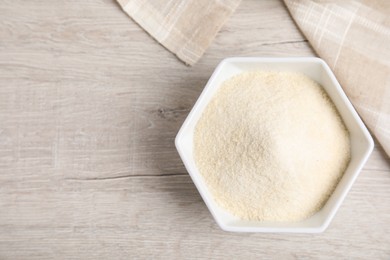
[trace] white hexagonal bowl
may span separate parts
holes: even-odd
[[[215,70],[193,108],[183,124],[175,140],[175,144],[183,162],[205,203],[218,224],[224,231],[251,232],[282,232],[315,233],[323,232],[327,228],[347,194],[373,149],[373,140],[365,126],[350,102],[327,64],[321,59],[313,57],[301,58],[249,58],[239,57],[237,58],[229,58],[222,61]],[[351,147],[351,160],[343,176],[332,195],[321,210],[308,219],[298,222],[266,222],[242,220],[234,216],[216,204],[205,182],[197,169],[193,154],[193,141],[194,129],[203,111],[223,81],[237,74],[251,70],[284,71],[299,72],[305,74],[322,85],[336,106],[350,133]]]

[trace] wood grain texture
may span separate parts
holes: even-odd
[[[316,55],[295,26],[282,2],[245,0],[223,28],[203,58],[194,67],[186,67],[128,18],[113,0],[59,1],[42,0],[38,1],[0,0],[0,259],[70,259],[189,258],[249,258],[302,259],[323,258],[390,259],[390,161],[378,145],[326,233],[316,235],[298,234],[240,234],[223,232],[216,225],[189,177],[174,147],[174,137],[218,62],[227,56],[311,56]]]

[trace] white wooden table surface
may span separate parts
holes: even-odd
[[[88,259],[175,258],[296,259],[328,258],[375,259],[390,259],[390,160],[378,145],[328,230],[322,234],[244,234],[223,232],[216,225],[186,171],[174,147],[174,137],[218,62],[227,56],[315,56],[314,52],[294,24],[282,2],[245,0],[220,32],[202,59],[194,67],[186,67],[161,46],[124,14],[114,0],[59,1],[49,0],[26,1],[18,0],[0,0],[0,259]]]

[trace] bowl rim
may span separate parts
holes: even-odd
[[[340,85],[333,72],[328,65],[323,59],[316,57],[230,57],[222,60],[216,67],[195,103],[192,107],[190,112],[181,126],[175,138],[175,146],[185,167],[209,211],[220,228],[225,231],[238,232],[251,232],[274,233],[322,233],[327,229],[359,174],[373,150],[374,146],[374,141],[367,128],[353,106]],[[198,107],[208,92],[209,88],[213,87],[215,79],[227,63],[233,62],[264,63],[282,63],[297,62],[316,63],[320,64],[330,78],[334,86],[346,105],[349,112],[358,125],[368,143],[363,156],[360,160],[354,175],[349,179],[342,192],[326,217],[324,222],[320,225],[313,227],[253,227],[248,226],[242,227],[238,227],[225,224],[214,212],[214,206],[209,203],[209,199],[201,190],[197,181],[194,176],[199,174],[194,173],[186,158],[186,155],[181,146],[181,140],[190,123],[198,112]]]

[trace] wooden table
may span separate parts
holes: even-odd
[[[32,1],[2,0],[0,7],[0,259],[86,259],[177,258],[295,259],[332,258],[390,259],[390,160],[378,145],[327,231],[322,234],[244,234],[223,232],[216,225],[186,171],[174,147],[174,137],[203,88],[216,65],[224,58],[230,56],[315,56],[313,50],[296,27],[281,1],[245,0],[220,32],[202,59],[193,67],[186,67],[125,15],[114,0],[57,1],[49,0]]]

